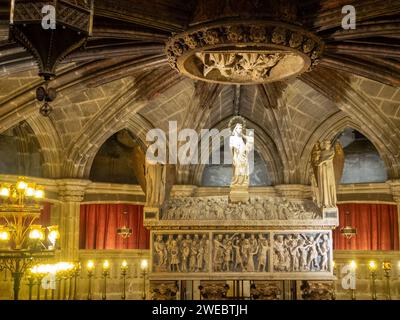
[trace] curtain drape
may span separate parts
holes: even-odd
[[[143,206],[126,204],[86,204],[80,206],[80,249],[149,249],[149,231],[143,227]],[[132,228],[132,234],[129,238],[124,239],[117,234],[117,229],[125,226]]]
[[[338,205],[339,211],[339,221],[340,225],[333,231],[334,249],[339,250],[399,250],[398,214],[396,205],[378,204],[365,204],[347,203]],[[357,235],[349,240],[342,236],[339,230],[347,224],[346,218],[352,226],[357,228]],[[346,212],[351,213],[347,219]]]
[[[43,206],[40,216],[34,223],[35,224],[39,224],[46,227],[50,225],[51,223],[51,208],[52,204],[51,203],[43,202],[41,205]]]

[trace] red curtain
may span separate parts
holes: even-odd
[[[86,204],[80,206],[80,249],[149,249],[149,231],[143,227],[143,206],[138,205],[118,204]],[[117,229],[125,225],[132,229],[132,234],[129,238],[124,239],[117,234]]]
[[[50,225],[51,223],[51,208],[52,204],[51,203],[43,202],[42,205],[43,207],[41,211],[40,217],[36,220],[34,224],[39,224],[46,227]]]
[[[365,204],[347,203],[338,205],[339,211],[339,221],[340,225],[335,229],[333,234],[334,244],[334,249],[339,250],[399,250],[398,214],[396,205],[378,204]],[[349,240],[342,236],[339,230],[347,224],[346,218],[348,219],[348,223],[357,228],[357,235]],[[351,213],[346,217],[346,212]]]

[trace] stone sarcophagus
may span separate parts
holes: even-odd
[[[180,191],[175,188],[156,219],[145,219],[145,225],[151,229],[151,280],[208,280],[212,281],[233,280],[303,280],[326,281],[333,280],[332,229],[338,225],[338,214],[336,208],[321,209],[310,199],[309,194],[300,187],[295,191],[292,185],[288,190],[281,186],[258,189],[249,188],[249,202],[230,202],[228,191],[222,195],[220,190],[211,190],[212,188],[195,188],[191,190],[187,186]],[[206,191],[214,196],[203,195]]]

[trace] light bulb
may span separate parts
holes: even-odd
[[[352,270],[355,270],[357,267],[357,265],[355,261],[353,259],[350,263],[350,266]]]
[[[125,260],[124,259],[121,265],[121,269],[125,270],[126,268],[127,270],[127,261]]]
[[[41,225],[33,225],[32,227],[31,225],[31,230],[29,234],[29,238],[33,240],[43,240],[44,238],[44,234],[42,230]]]
[[[141,262],[141,268],[143,271],[147,270],[148,266],[148,263],[147,259],[143,259]]]
[[[40,199],[44,198],[44,191],[41,189],[37,189],[35,192],[35,198]]]
[[[35,190],[34,188],[29,186],[30,187],[27,187],[25,192],[26,196],[31,197],[35,195]]]
[[[369,263],[369,267],[370,271],[373,271],[377,269],[377,265],[376,265],[375,261],[370,261]]]
[[[27,184],[24,180],[21,180],[17,182],[17,189],[21,190],[25,190],[26,189],[28,185]]]
[[[58,226],[50,226],[46,228],[49,230],[48,237],[48,239],[52,244],[54,247],[56,240],[60,238],[60,234],[58,230]]]
[[[108,270],[110,266],[108,259],[107,261],[106,259],[103,263],[103,268],[104,270]]]
[[[10,195],[10,191],[9,188],[6,187],[2,187],[0,191],[0,195],[4,197],[8,197]]]
[[[1,230],[0,233],[0,241],[8,241],[10,238],[10,233],[6,230]]]
[[[93,270],[94,268],[94,264],[93,260],[89,260],[87,263],[87,269],[89,270]]]

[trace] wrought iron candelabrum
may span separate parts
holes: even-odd
[[[377,272],[377,266],[375,262],[376,261],[370,261],[368,266],[369,272],[370,270],[371,282],[371,294],[372,300],[377,300],[376,284]]]
[[[390,272],[392,268],[392,264],[389,262],[383,262],[382,264],[382,268],[384,272],[384,276],[386,280],[386,286],[387,296],[387,300],[391,300],[392,299],[391,295],[390,280]]]
[[[75,264],[75,267],[73,271],[74,284],[73,299],[73,300],[77,300],[77,280],[80,274],[81,270],[81,265],[79,262]]]
[[[337,266],[334,260],[333,262],[333,275],[335,278],[333,281],[332,296],[332,300],[336,300],[336,280],[337,270]]]
[[[19,177],[15,184],[5,183],[1,183],[0,194],[0,269],[6,269],[11,273],[14,283],[13,290],[15,300],[19,300],[19,293],[21,281],[24,274],[32,265],[37,260],[55,257],[56,243],[60,236],[57,226],[42,227],[41,225],[35,223],[40,216],[42,207],[41,202],[44,197],[44,188],[33,183],[28,183],[24,177]]]
[[[88,289],[87,300],[92,300],[92,278],[94,274],[94,262],[91,260],[89,260],[87,264],[87,268],[88,282]]]
[[[148,272],[148,260],[144,259],[141,262],[141,272],[143,279],[143,288],[142,299],[145,300],[146,300],[146,276]]]
[[[355,277],[357,267],[357,263],[353,260],[350,263],[350,267],[352,273],[353,271],[354,275]],[[354,288],[349,289],[351,290],[351,300],[356,300],[356,290],[354,285]]]
[[[128,267],[126,260],[124,260],[121,265],[121,274],[123,281],[123,289],[121,297],[122,300],[126,300],[126,279]]]
[[[109,277],[110,273],[110,265],[108,260],[105,260],[103,263],[103,268],[102,272],[103,282],[104,280],[103,287],[102,300],[106,300],[107,298],[106,294],[107,292],[107,278]]]

